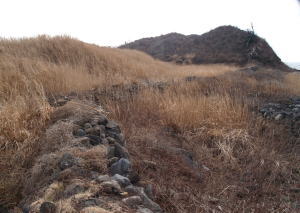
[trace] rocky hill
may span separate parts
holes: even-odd
[[[184,35],[176,33],[172,33],[156,37],[145,38],[120,46],[123,48],[136,49],[147,53],[158,59],[165,61],[173,61],[180,64],[187,64],[224,63],[232,63],[241,65],[253,62],[274,67],[278,67],[287,68],[265,40],[256,35],[253,31],[244,31],[232,26],[222,26],[201,35]]]

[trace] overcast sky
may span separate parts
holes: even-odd
[[[300,62],[300,5],[297,0],[146,0],[48,0],[2,0],[0,4],[0,37],[10,38],[29,37],[41,34],[56,35],[69,35],[86,42],[93,43],[103,46],[115,46],[144,37],[155,36],[172,32],[187,34],[201,34],[221,25],[233,25],[243,29],[250,28],[252,22],[255,30],[258,35],[266,39],[283,61],[288,62]]]

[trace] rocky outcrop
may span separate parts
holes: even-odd
[[[20,204],[20,208],[25,212],[29,212],[33,213],[38,212],[50,213],[61,212],[71,212],[94,213],[101,212],[105,213],[114,212],[139,212],[156,213],[163,212],[159,205],[149,198],[145,192],[143,187],[135,186],[138,182],[139,178],[133,169],[128,150],[126,148],[126,141],[121,129],[117,123],[109,119],[102,113],[85,113],[88,109],[80,110],[67,118],[57,120],[45,133],[44,141],[46,145],[41,151],[41,155],[36,161],[35,165],[31,170],[24,189],[24,198]]]
[[[171,61],[180,64],[196,64],[219,63],[233,63],[241,65],[249,63],[256,63],[289,70],[289,69],[276,54],[266,41],[255,34],[253,30],[244,31],[232,26],[221,26],[201,35],[185,35],[177,33],[171,33],[155,37],[143,38],[121,46],[120,48],[136,49],[147,53],[155,58],[165,61]]]
[[[300,97],[295,97],[297,98],[292,98],[288,100],[284,100],[277,103],[268,103],[261,108],[260,112],[265,118],[286,123],[290,126],[291,130],[291,131],[296,137],[300,137]]]

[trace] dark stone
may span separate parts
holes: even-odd
[[[128,150],[124,147],[117,143],[115,143],[114,148],[115,146],[115,151],[114,153],[115,157],[122,158],[124,158],[129,159],[129,155]]]
[[[105,181],[109,181],[112,179],[107,175],[101,175],[97,177],[96,180],[98,183],[107,182]]]
[[[114,180],[110,180],[112,181],[106,181],[100,184],[100,185],[102,189],[105,193],[114,194],[120,194],[122,191],[120,186],[118,182]]]
[[[107,118],[103,115],[101,115],[98,119],[98,124],[101,125],[106,125],[108,122]]]
[[[63,154],[63,155],[59,162],[59,167],[62,171],[63,170],[71,167],[76,164],[75,163],[76,160],[70,153],[67,153]]]
[[[86,136],[90,139],[90,144],[94,146],[101,144],[102,140],[99,136],[91,135]]]
[[[79,204],[79,206],[83,208],[91,206],[98,206],[104,203],[102,200],[95,198],[90,198],[82,200],[81,200]]]
[[[127,186],[125,189],[125,191],[131,194],[135,194],[141,197],[143,201],[143,203],[142,204],[147,208],[155,212],[162,212],[162,210],[158,204],[154,202],[147,196],[142,187],[131,186]]]
[[[115,157],[115,147],[113,146],[108,146],[107,151],[107,158],[110,159]]]
[[[95,126],[91,128],[85,130],[87,134],[92,135],[99,136],[106,131],[104,130],[102,130],[101,126]]]
[[[124,146],[125,144],[125,138],[123,134],[121,133],[119,133],[114,130],[112,130],[108,129],[107,131],[106,129],[106,134],[109,138],[113,138],[115,141]]]
[[[109,169],[111,175],[120,174],[118,175],[123,175],[123,176],[129,173],[131,169],[131,164],[129,160],[124,158],[121,158],[121,159],[113,164],[112,165]]]
[[[128,178],[118,174],[116,174],[111,178],[114,180],[118,182],[121,186],[125,187],[131,184],[130,180]]]
[[[106,139],[107,139],[109,144],[113,144],[117,141],[115,139],[111,137],[107,137]]]
[[[127,176],[133,185],[134,184],[135,184],[139,182],[140,180],[140,176],[138,175],[139,174],[133,171],[130,171],[128,175]]]
[[[93,127],[92,126],[90,123],[85,123],[84,126],[85,131],[86,130]]]
[[[26,206],[22,208],[23,213],[29,213],[30,212],[30,208]],[[0,212],[3,212],[1,210],[0,208]],[[5,213],[5,212],[4,211],[4,213]]]
[[[43,202],[40,207],[40,213],[55,213],[56,211],[56,207],[54,203],[50,202]]]
[[[76,136],[81,137],[86,135],[86,132],[82,129],[78,129],[76,130],[72,133]]]
[[[131,207],[135,207],[141,204],[142,204],[143,201],[142,200],[140,196],[133,196],[126,198],[122,199],[122,202],[126,204],[126,205]]]
[[[68,185],[65,190],[64,193],[66,197],[69,197],[74,195],[85,191],[86,190],[86,186],[85,188],[82,184],[78,184],[74,183],[69,185]]]
[[[112,121],[108,121],[106,125],[106,129],[111,132],[117,133],[117,134],[121,133],[121,130],[119,126],[116,122]]]
[[[115,157],[111,158],[108,160],[108,168],[113,164],[119,160],[119,158]]]

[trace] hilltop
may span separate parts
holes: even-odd
[[[144,38],[121,46],[120,48],[126,48],[139,50],[145,52],[158,59],[165,61],[173,61],[179,64],[197,64],[220,63],[232,63],[240,65],[244,65],[248,63],[256,63],[273,67],[278,67],[287,68],[266,41],[258,36],[252,31],[244,31],[232,26],[222,26],[201,35],[184,35],[177,33],[172,33],[156,37]]]

